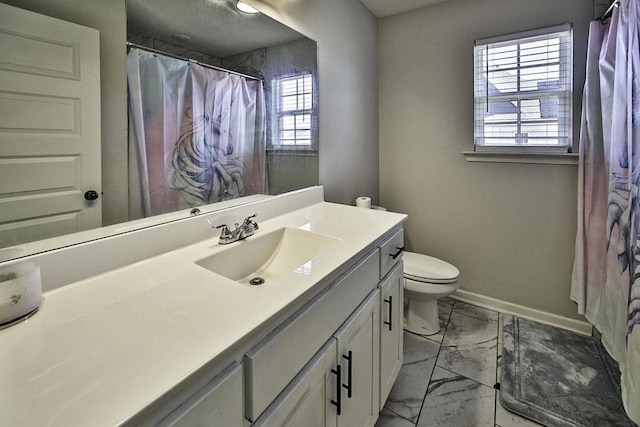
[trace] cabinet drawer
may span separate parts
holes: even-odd
[[[404,250],[404,236],[403,229],[400,230],[380,246],[380,270],[379,279],[382,279],[402,258],[402,250]]]
[[[263,340],[246,353],[244,360],[246,398],[245,402],[246,416],[250,421],[254,421],[284,389],[287,385],[375,287],[378,283],[379,265],[378,251],[373,251],[355,266],[348,274],[331,285],[323,293],[312,300]]]

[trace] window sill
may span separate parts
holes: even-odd
[[[462,151],[465,157],[467,162],[512,163],[539,164],[567,165],[578,165],[579,153],[520,153],[476,151]]]
[[[313,157],[317,156],[317,149],[309,147],[292,147],[288,148],[267,148],[266,151],[268,155],[279,156],[304,156]]]

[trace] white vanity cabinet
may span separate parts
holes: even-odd
[[[403,233],[401,229],[379,244],[377,249],[355,264],[352,269],[305,306],[245,355],[246,405],[247,420],[254,421],[256,426],[326,426],[361,427],[374,425],[402,365],[403,338],[403,265],[402,261]],[[322,347],[313,357],[308,355],[308,350]]]
[[[403,290],[404,286],[403,277],[403,263],[399,262],[383,280],[379,285],[381,306],[380,311],[381,324],[380,331],[380,398],[379,411],[382,409],[402,366],[403,360]]]

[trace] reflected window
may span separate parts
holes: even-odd
[[[572,127],[572,44],[571,25],[567,24],[559,26],[476,41],[474,49],[475,139],[475,151],[505,150],[530,151],[566,151],[571,147]]]
[[[298,267],[295,271],[296,273],[301,274],[305,276],[309,276],[312,274],[313,266],[313,260],[311,260],[307,262]]]
[[[312,147],[312,124],[313,102],[312,73],[307,73],[298,75],[276,78],[273,83],[274,91],[274,110],[277,116],[275,122],[276,126],[273,143],[274,148]]]

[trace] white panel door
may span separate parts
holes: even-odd
[[[101,226],[101,198],[86,201],[85,193],[92,190],[101,195],[100,140],[100,87],[99,34],[96,30],[6,5],[0,3],[0,248]]]

